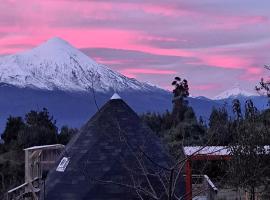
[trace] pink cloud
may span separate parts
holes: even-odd
[[[110,29],[85,29],[87,30],[79,29],[72,29],[70,28],[66,29],[64,28],[60,29],[42,28],[42,33],[35,37],[31,37],[31,35],[12,35],[4,38],[0,40],[0,45],[3,46],[13,44],[28,43],[32,45],[37,45],[52,37],[58,36],[68,41],[72,44],[78,48],[91,47],[112,47],[116,48],[119,47],[121,48],[128,47],[130,42],[136,38],[137,34],[134,32],[118,30]],[[38,30],[32,32],[34,35]]]
[[[119,71],[121,72],[121,73],[129,77],[133,77],[132,78],[136,77],[137,74],[144,74],[161,75],[170,75],[177,74],[177,72],[173,70],[166,70],[152,69],[148,69],[132,68],[127,68]]]
[[[202,84],[198,85],[191,85],[191,89],[203,91],[212,90],[218,89],[220,86],[220,84]]]
[[[263,70],[261,69],[263,68],[251,67],[247,69],[247,71],[249,74],[258,75],[262,75]]]
[[[105,65],[121,65],[119,64],[127,63],[127,60],[125,59],[119,60],[121,59],[114,59],[108,60],[104,58],[100,57],[98,57],[94,56],[93,58],[96,62],[101,63]]]
[[[33,31],[29,31],[29,35],[12,35],[0,40],[0,45],[4,46],[8,44],[29,43],[31,46],[40,44],[42,42],[52,37],[57,36],[62,38],[68,41],[76,47],[79,48],[85,48],[89,47],[94,48],[110,48],[131,50],[140,51],[153,54],[162,55],[179,56],[188,57],[193,55],[192,51],[181,49],[166,49],[154,47],[147,44],[143,44],[139,42],[142,38],[155,39],[166,41],[173,41],[175,38],[157,37],[153,36],[149,36],[141,32],[137,31],[123,30],[119,29],[103,28],[80,29],[66,28],[54,28],[44,27]],[[17,49],[9,49],[9,53],[14,53]],[[33,38],[31,34],[39,35]],[[8,50],[4,50],[5,52]]]
[[[163,55],[178,56],[188,57],[193,55],[192,51],[181,49],[166,49],[154,47],[150,45],[146,44],[142,44],[137,41],[143,38],[148,37],[144,33],[136,31],[123,30],[117,29],[103,29],[93,28],[91,29],[81,30],[65,29],[60,33],[58,35],[69,41],[77,47],[80,48],[84,48],[88,47],[95,48],[109,48],[107,47],[118,49],[132,50],[159,55]],[[158,38],[161,40],[174,40],[171,38]],[[83,35],[82,33],[83,30]],[[154,38],[156,37],[151,37]],[[57,31],[56,34],[57,35]]]
[[[216,16],[214,22],[207,25],[206,24],[207,28],[212,29],[228,29],[226,30],[236,29],[253,25],[265,24],[265,23],[269,22],[269,18],[266,16],[262,16],[256,15],[258,16]]]
[[[223,68],[232,69],[241,69],[246,67],[250,65],[251,63],[251,61],[250,60],[246,58],[242,58],[238,56],[230,55],[228,54],[227,56],[226,54],[222,55],[210,55],[210,53],[208,54],[199,54],[198,56],[201,60],[201,64],[210,66]]]
[[[142,35],[144,36],[140,36],[142,37],[138,39],[154,41],[169,42],[175,42],[179,41],[175,38],[169,37],[160,37],[149,35]]]
[[[10,35],[12,36],[7,36],[0,39],[0,46],[3,48],[0,48],[0,54],[11,54],[16,53],[27,50],[29,48],[31,48],[44,41],[44,37],[41,36],[31,37],[24,35]]]
[[[152,14],[161,15],[169,17],[185,16],[193,14],[191,11],[183,8],[180,9],[178,6],[178,8],[174,6],[165,5],[151,4],[145,4],[142,6],[142,10],[146,13]]]
[[[240,76],[241,81],[242,80],[249,81],[254,81],[258,80],[256,81],[261,80],[259,79],[263,76],[263,72],[264,72],[262,67],[251,67],[247,68],[244,74]]]

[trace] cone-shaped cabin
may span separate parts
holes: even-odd
[[[167,199],[166,194],[168,183],[164,177],[169,174],[168,168],[171,164],[171,159],[166,149],[162,144],[158,137],[147,127],[141,122],[138,116],[119,96],[115,94],[81,129],[79,133],[70,141],[56,166],[49,173],[45,185],[45,194],[43,198],[50,200],[119,200],[146,199],[156,199],[154,197],[161,199]],[[184,188],[179,186],[176,193],[180,193]],[[185,184],[179,183],[183,186]]]

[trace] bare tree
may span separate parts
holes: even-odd
[[[91,91],[93,96],[94,102],[98,111],[100,111],[97,101],[96,97],[95,86],[94,84],[98,82],[99,84],[100,80],[100,75],[98,73],[88,70],[87,70],[86,74],[87,74],[86,76],[88,81],[90,82],[90,85],[86,88]],[[94,70],[97,71],[97,69]]]
[[[89,70],[85,70],[80,64],[74,57],[70,56],[70,58],[73,62],[77,63],[76,64],[80,69],[84,75],[84,77],[86,80],[86,84],[88,85],[86,89],[92,93],[95,105],[98,111],[100,110],[98,105],[96,97],[95,84],[98,85],[96,84],[100,83],[100,76],[97,72],[97,65],[96,67],[93,71]]]

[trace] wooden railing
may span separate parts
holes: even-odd
[[[7,199],[5,200],[31,200],[36,198],[34,197],[39,195],[38,194],[40,190],[39,188],[40,184],[40,178],[37,177],[29,183],[25,183],[19,186],[8,191],[5,198]]]
[[[199,197],[203,197],[208,200],[215,200],[217,197],[218,190],[217,188],[207,175],[192,175],[192,198],[195,199]]]
[[[55,162],[58,158],[63,150],[65,146],[60,144],[56,144],[53,145],[36,146],[24,149],[25,153],[25,183],[17,187],[10,190],[6,193],[6,200],[38,200],[39,198],[40,188],[43,177],[43,173],[48,171],[54,166]]]
[[[210,179],[207,175],[204,175],[204,184],[206,187],[207,194],[205,195],[207,195],[207,199],[210,200],[215,200],[217,196],[218,190],[217,188]]]

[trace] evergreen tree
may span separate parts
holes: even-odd
[[[232,103],[233,105],[233,111],[236,117],[237,122],[238,121],[242,119],[242,117],[241,104],[239,100],[240,99],[234,99]]]
[[[226,108],[225,110],[225,106],[222,106],[224,107],[218,109],[214,108],[213,109],[209,119],[209,124],[208,135],[209,145],[227,145],[232,139],[232,135],[230,131],[230,127],[231,125],[230,123],[228,114]]]
[[[66,145],[70,140],[78,131],[77,129],[68,128],[68,126],[63,126],[61,129],[61,131],[59,135],[58,136],[58,142],[59,144],[63,144]]]
[[[18,134],[20,130],[21,130],[25,127],[25,123],[24,123],[22,118],[20,117],[14,117],[10,116],[7,120],[6,126],[4,131],[1,137],[4,141],[6,145],[10,144],[12,141],[15,142],[17,141]]]
[[[179,152],[183,145],[199,145],[205,143],[205,131],[206,127],[202,124],[198,123],[197,119],[192,107],[188,106],[188,102],[185,98],[189,96],[189,89],[187,80],[182,80],[178,77],[175,77],[175,80],[171,84],[176,87],[173,91],[174,96],[173,103],[173,110],[171,113],[167,111],[162,115],[154,113],[147,113],[142,116],[143,121],[160,137],[164,138],[164,139],[168,144],[170,148],[171,152],[174,156],[179,155]]]
[[[175,87],[173,91],[174,98],[173,101],[173,110],[172,114],[174,118],[176,124],[184,119],[184,113],[186,112],[188,104],[188,103],[189,102],[184,99],[189,96],[189,90],[188,81],[184,79],[182,81],[180,77],[175,77],[175,79],[172,83],[173,86]]]
[[[30,111],[25,117],[26,124],[24,128],[19,133],[18,139],[18,143],[24,148],[31,147],[31,146],[44,145],[53,144],[57,143],[57,132],[58,130],[56,126],[56,122],[50,114],[46,108],[43,109],[43,110],[39,112],[35,111]]]

